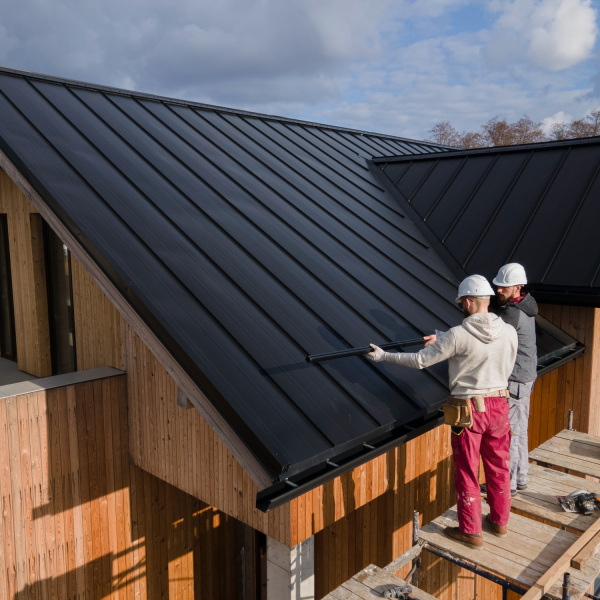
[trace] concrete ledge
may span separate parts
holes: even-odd
[[[45,390],[77,384],[100,379],[112,377],[125,374],[125,372],[115,368],[109,367],[102,367],[100,368],[92,369],[31,380],[0,386],[0,399]]]

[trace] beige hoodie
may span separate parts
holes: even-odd
[[[449,363],[449,383],[451,396],[469,396],[487,393],[506,388],[509,377],[514,367],[517,348],[517,334],[515,329],[493,313],[476,313],[464,319],[461,325],[452,328],[446,332],[438,334],[436,342],[426,347],[417,353],[384,353],[386,361],[413,368],[422,369],[447,359]]]

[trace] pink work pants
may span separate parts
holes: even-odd
[[[482,528],[481,498],[478,477],[480,454],[482,459],[487,484],[487,501],[490,507],[490,519],[498,525],[506,525],[509,518],[511,503],[509,459],[510,437],[509,405],[506,398],[496,397],[485,398],[486,411],[478,414],[473,408],[473,424],[471,428],[464,428],[458,433],[460,428],[452,428],[451,441],[455,466],[455,485],[457,496],[457,507],[459,527],[464,533],[475,534],[481,533]]]

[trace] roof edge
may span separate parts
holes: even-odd
[[[37,190],[35,176],[30,173],[28,178],[15,164],[20,162],[18,156],[10,157],[6,152],[12,153],[6,146],[4,140],[0,137],[0,166],[20,189],[81,264],[119,312],[156,356],[175,382],[185,393],[191,402],[260,489],[273,484],[281,473],[281,466],[243,422],[232,423],[222,411],[228,407],[225,400],[187,356],[183,351],[175,352],[165,344],[169,341],[174,344],[168,333],[154,323],[152,315],[143,310],[143,305],[119,278],[118,274],[111,271],[96,254],[85,245],[86,238],[62,212],[60,208],[44,198],[47,192],[39,182]],[[250,449],[250,443],[259,450],[259,455]],[[238,434],[238,430],[242,431],[246,436]],[[217,397],[222,402],[214,402]]]
[[[527,283],[527,289],[535,298],[540,303],[556,304],[574,306],[600,307],[600,287],[596,287],[542,284],[538,283]]]
[[[350,133],[356,135],[366,135],[378,138],[418,144],[434,148],[447,149],[452,148],[433,142],[356,129],[293,118],[210,104],[185,100],[161,95],[141,92],[99,84],[94,84],[87,82],[16,69],[0,65],[0,74],[8,75],[66,85],[99,92],[104,92],[129,97],[141,98],[158,102],[163,102],[187,107],[251,117],[266,120],[316,127],[328,130]]]
[[[558,147],[564,147],[586,145],[596,145],[600,144],[600,136],[591,136],[583,138],[574,138],[566,140],[555,140],[525,144],[521,144],[505,146],[497,146],[467,149],[439,146],[451,150],[450,152],[435,153],[435,157],[446,158],[485,154],[506,153],[531,150],[549,150]],[[377,157],[372,159],[374,163],[405,162],[411,161],[412,162],[423,160],[431,160],[433,152],[429,154],[405,155],[395,155],[384,157]]]

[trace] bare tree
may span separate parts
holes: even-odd
[[[429,132],[431,136],[430,141],[443,145],[460,147],[460,137],[457,131],[448,121],[435,124]]]
[[[429,132],[431,136],[430,141],[444,145],[462,148],[476,148],[484,146],[481,133],[477,132],[464,132],[460,133],[448,122],[439,122]]]
[[[541,124],[533,121],[526,114],[520,119],[513,123],[508,123],[506,119],[500,120],[495,117],[482,126],[486,143],[485,146],[502,146],[540,142],[546,140]]]
[[[555,140],[564,140],[570,138],[569,125],[563,122],[559,122],[552,125],[550,135],[550,139]]]
[[[463,132],[460,137],[460,147],[470,149],[483,147],[485,146],[484,139],[483,135],[479,132]]]
[[[436,124],[430,131],[432,137],[430,141],[446,145],[468,149],[472,148],[534,143],[552,140],[562,140],[595,136],[600,136],[600,108],[589,113],[581,119],[574,119],[568,123],[560,122],[553,125],[549,134],[545,136],[541,123],[535,122],[527,114],[517,121],[510,123],[505,119],[500,119],[496,116],[480,127],[480,131],[468,132],[464,131],[460,133],[447,121]]]
[[[516,141],[515,143],[520,144],[535,143],[545,141],[546,139],[541,123],[535,122],[526,115],[523,116],[523,117],[511,125]]]

